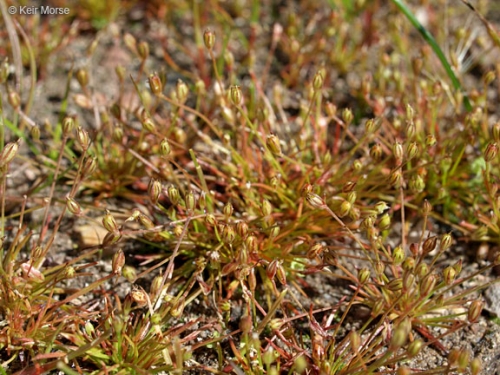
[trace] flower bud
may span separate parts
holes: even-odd
[[[196,200],[193,192],[191,191],[190,191],[186,194],[185,201],[186,209],[191,212],[195,209],[196,205]]]
[[[156,126],[154,122],[149,116],[145,116],[142,120],[141,123],[144,130],[150,133],[155,133],[156,131]]]
[[[420,175],[416,174],[418,175],[414,175],[410,178],[409,185],[409,189],[414,193],[420,193],[424,190],[426,185],[423,179]]]
[[[170,145],[167,138],[164,138],[160,143],[160,152],[161,156],[166,157],[170,155],[171,151]]]

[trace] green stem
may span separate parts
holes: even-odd
[[[454,73],[446,57],[436,41],[432,35],[418,20],[408,7],[404,4],[402,0],[391,0],[398,8],[408,19],[412,24],[420,33],[424,39],[431,47],[441,63],[452,83],[454,88],[457,90],[463,91],[460,82]],[[466,93],[464,93],[463,102],[465,108],[467,112],[471,112],[472,108],[471,104]]]

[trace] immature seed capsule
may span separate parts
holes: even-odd
[[[160,146],[160,152],[161,156],[165,157],[169,156],[171,152],[171,148],[167,138],[165,138],[161,141]]]
[[[63,133],[66,137],[67,136],[71,133],[74,128],[75,124],[74,118],[70,116],[66,116],[63,120],[62,125]]]
[[[496,157],[498,153],[498,148],[497,143],[489,143],[484,152],[484,159],[488,162],[489,162],[495,158],[497,158]]]
[[[175,186],[171,185],[170,185],[167,190],[167,194],[172,204],[173,205],[177,205],[178,201],[179,203],[180,195],[179,197],[179,192]]]
[[[240,86],[234,85],[230,87],[230,97],[231,101],[235,106],[239,106],[241,104],[242,100],[242,94]]]
[[[139,55],[139,56],[142,60],[146,60],[149,55],[150,51],[149,45],[146,41],[142,41],[138,44],[137,49],[137,51]]]
[[[267,136],[267,138],[266,142],[267,146],[273,155],[277,156],[281,156],[282,154],[280,142],[279,138],[275,135],[271,134]]]
[[[215,33],[208,29],[204,31],[203,38],[205,46],[208,50],[212,50],[214,46],[215,42]]]
[[[18,152],[20,140],[16,141],[18,142],[12,142],[7,144],[4,148],[0,154],[0,167],[2,167],[8,164],[13,160],[17,153]]]
[[[79,216],[81,213],[81,208],[79,204],[72,198],[68,196],[66,198],[66,206],[69,212],[70,212],[76,216]]]
[[[162,186],[160,181],[156,179],[151,179],[148,188],[148,193],[151,200],[153,204],[157,204],[162,191]]]
[[[364,284],[367,282],[370,276],[370,270],[367,268],[363,268],[358,271],[358,277],[359,283],[363,285]]]
[[[107,231],[111,233],[116,232],[118,232],[118,228],[119,229],[115,219],[114,218],[108,210],[102,221],[103,225]]]
[[[228,220],[233,215],[234,209],[231,203],[229,202],[227,202],[225,206],[223,208],[223,212],[226,220]]]

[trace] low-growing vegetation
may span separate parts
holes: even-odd
[[[498,53],[499,35],[488,15],[497,4],[460,2],[300,1],[296,2],[236,1],[105,1],[57,1],[52,6],[69,7],[69,14],[53,16],[25,15],[5,11],[22,5],[2,1],[0,132],[0,373],[21,375],[56,374],[427,374],[482,374],[486,360],[469,348],[466,333],[494,323],[487,320],[483,290],[495,287],[500,235],[499,164],[500,123],[496,106],[500,94]],[[482,257],[471,256],[471,249],[487,249]],[[441,359],[433,365],[426,359],[430,352]],[[448,340],[453,336],[462,337],[462,346]]]

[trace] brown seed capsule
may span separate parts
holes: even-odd
[[[148,194],[153,204],[157,204],[159,200],[160,196],[162,192],[162,186],[160,181],[154,178],[150,180],[148,187]]]
[[[148,80],[151,91],[156,95],[160,95],[162,93],[163,89],[163,84],[160,78],[157,73],[154,73],[149,76]]]
[[[437,236],[433,236],[431,237],[426,239],[423,244],[422,246],[423,254],[424,256],[428,254],[433,251],[436,247],[437,243]]]
[[[117,275],[121,275],[122,270],[125,263],[125,256],[122,250],[120,248],[114,255],[112,261],[112,268],[113,274]]]
[[[248,224],[244,221],[241,220],[236,223],[236,231],[241,238],[245,238],[248,234]]]
[[[428,296],[433,290],[435,286],[437,281],[437,277],[433,274],[428,274],[420,283],[420,295],[423,297]]]
[[[468,314],[468,321],[472,323],[476,321],[479,317],[482,311],[483,307],[483,302],[479,300],[476,300],[472,301],[469,307]]]

